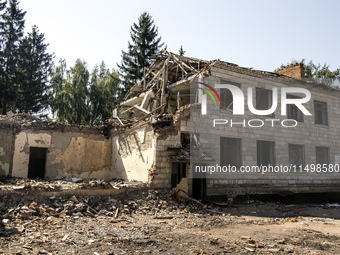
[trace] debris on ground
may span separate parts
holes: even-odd
[[[176,199],[169,190],[155,190],[144,187],[110,196],[39,196],[39,192],[11,193],[0,196],[0,254],[61,254],[77,252],[87,254],[235,254],[241,253],[274,254],[340,254],[340,238],[338,230],[340,226],[340,208],[332,204],[324,205],[288,205],[277,203],[266,203],[258,201],[247,202],[225,206],[223,203],[199,201],[187,195],[185,202]],[[7,186],[21,187],[30,184],[30,189],[46,185],[63,185],[67,184],[78,185],[94,183],[105,190],[106,185],[99,180],[72,182],[62,180],[60,184],[55,183],[13,179],[5,181]],[[118,182],[114,185],[130,185]]]
[[[114,179],[109,181],[93,179],[86,180],[81,178],[73,177],[67,177],[63,179],[53,181],[43,180],[39,180],[9,177],[0,177],[0,190],[23,190],[28,191],[37,190],[35,191],[44,190],[70,190],[81,189],[106,188],[110,188],[119,189],[124,187],[139,188],[146,187],[146,183],[134,181],[132,182],[127,182],[122,180]]]

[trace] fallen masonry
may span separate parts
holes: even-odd
[[[124,190],[121,194],[96,196],[45,196],[40,194],[50,191],[43,186],[54,185],[52,183],[14,179],[2,181],[7,183],[0,186],[2,190],[8,190],[8,182],[16,187],[26,182],[32,186],[23,189],[12,189],[10,193],[0,195],[0,213],[1,217],[0,236],[0,254],[60,254],[79,252],[86,254],[215,254],[255,252],[261,254],[338,254],[340,250],[340,240],[338,230],[340,226],[340,204],[290,205],[249,200],[236,204],[196,201],[189,197],[181,202],[164,189],[152,189],[136,185],[131,190],[129,183],[116,182],[115,188],[101,186],[102,190],[119,188]],[[66,186],[72,186],[72,190],[88,190],[94,187],[82,187],[92,183],[103,183],[99,180],[83,181],[76,183],[63,181],[59,184],[61,191]]]

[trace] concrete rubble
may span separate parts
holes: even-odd
[[[0,115],[0,129],[11,130],[15,133],[17,133],[21,130],[30,129],[44,130],[73,131],[85,130],[88,132],[100,133],[104,134],[108,134],[109,130],[107,125],[100,125],[96,126],[86,125],[81,125],[62,123],[57,122],[48,120],[43,120],[41,119],[26,113],[17,113],[19,114],[14,114]]]
[[[139,188],[147,186],[145,183],[134,181],[136,182],[125,182],[121,180],[114,179],[109,181],[93,179],[85,179],[74,177],[67,177],[63,179],[54,181],[38,180],[31,179],[13,178],[0,177],[0,195],[2,191],[10,190],[23,191],[33,191],[46,190],[53,191],[64,190],[87,189],[102,188],[100,189],[110,188],[119,189],[125,187],[137,187]]]
[[[336,254],[340,252],[340,242],[338,230],[340,223],[340,208],[338,204],[299,205],[288,205],[277,203],[267,203],[251,200],[235,203],[220,203],[199,201],[188,197],[180,202],[166,190],[151,189],[132,183],[124,183],[120,181],[105,182],[98,180],[71,182],[61,180],[53,182],[11,179],[2,180],[1,188],[10,186],[17,187],[24,186],[22,193],[10,192],[12,193],[0,195],[0,213],[1,217],[0,236],[0,254],[61,254],[79,252],[86,254],[231,254],[247,253],[270,254]],[[53,187],[69,185],[74,189],[91,189],[91,185],[99,186],[103,191],[113,185],[117,188],[130,187],[135,185],[135,189],[124,189],[124,192],[114,196],[50,196],[38,195]]]

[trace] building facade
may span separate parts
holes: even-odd
[[[276,73],[254,70],[218,60],[208,61],[180,56],[164,51],[158,58],[139,83],[133,86],[114,113],[109,125],[104,128],[94,127],[51,127],[52,123],[40,126],[23,126],[22,120],[17,127],[7,120],[1,120],[0,170],[2,175],[10,175],[20,177],[40,177],[52,179],[70,177],[134,180],[148,182],[150,186],[158,188],[175,188],[182,180],[187,183],[189,195],[199,198],[206,196],[273,193],[282,191],[301,192],[340,192],[340,138],[339,134],[340,118],[340,91],[333,87],[304,80],[303,65],[297,64],[281,69]],[[229,89],[217,84],[231,85],[240,90],[244,96],[244,114],[236,116],[235,111],[241,105],[235,103],[234,95]],[[306,94],[294,92],[292,88],[303,89],[309,92],[311,97],[301,105],[312,115],[305,114],[296,104],[282,104],[283,99],[299,100],[305,98]],[[251,104],[256,110],[266,110],[276,106],[275,111],[266,115],[254,114],[250,108]],[[33,163],[42,169],[43,174],[36,176],[34,170],[30,170]],[[202,114],[202,104],[206,104],[207,114]],[[287,96],[281,92],[288,88]],[[217,90],[215,94],[208,87]]]

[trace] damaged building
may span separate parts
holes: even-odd
[[[143,181],[156,188],[172,188],[179,185],[190,195],[196,198],[218,195],[263,194],[283,191],[298,192],[339,192],[340,177],[339,172],[340,156],[339,137],[340,91],[330,86],[305,81],[303,64],[296,64],[281,69],[276,73],[255,70],[219,60],[207,61],[186,57],[164,51],[154,59],[154,64],[146,70],[143,78],[130,89],[106,126],[100,127],[73,126],[41,121],[37,119],[24,120],[29,116],[3,116],[0,122],[0,174],[26,178],[42,178],[57,179],[69,176],[84,178],[123,179],[129,181]],[[304,115],[296,105],[287,105],[286,116],[281,115],[282,106],[278,104],[275,112],[267,115],[253,115],[246,106],[243,116],[233,116],[233,96],[229,90],[224,88],[216,88],[220,101],[220,105],[213,100],[214,95],[206,101],[208,113],[202,116],[202,96],[208,93],[205,86],[215,88],[215,84],[229,84],[237,87],[247,95],[248,88],[252,88],[251,98],[255,108],[263,110],[272,108],[274,88],[303,88],[311,92],[311,99],[304,105],[312,115]],[[239,172],[241,166],[264,166],[266,165],[291,167],[289,172]],[[219,165],[236,167],[236,172],[217,172],[212,174],[206,171],[197,172],[196,169]],[[304,168],[318,165],[327,165],[327,169],[310,171]],[[212,126],[216,119],[224,120],[225,125]],[[285,119],[294,120],[295,126],[289,128]],[[290,99],[302,97],[298,94],[292,93],[287,95]],[[282,95],[278,93],[277,98],[280,103]],[[329,166],[335,167],[333,171],[329,171]],[[231,119],[235,125],[230,125]]]
[[[20,114],[16,115],[11,115],[1,116],[0,121],[0,175],[6,176],[10,175],[14,177],[35,179],[35,178],[51,180],[75,176],[79,178],[101,178],[106,179],[111,178],[111,158],[112,150],[110,138],[105,134],[108,132],[105,127],[98,127],[71,125],[57,123],[48,121],[44,121],[27,114]]]

